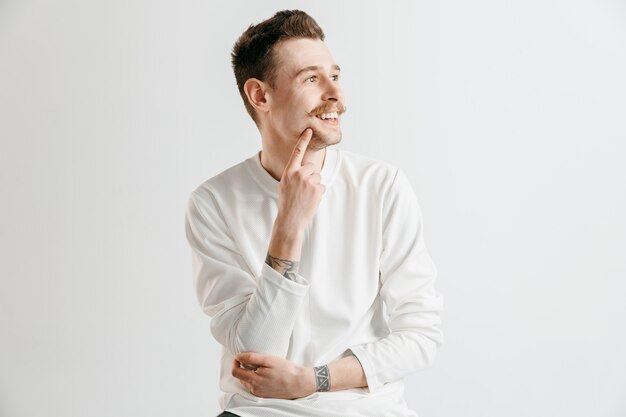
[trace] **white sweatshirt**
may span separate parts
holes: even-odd
[[[211,333],[222,346],[220,387],[224,393],[220,400],[221,408],[244,417],[284,417],[416,416],[415,412],[408,409],[403,397],[403,377],[429,365],[443,339],[439,326],[443,300],[434,287],[436,269],[424,245],[422,217],[414,192],[403,172],[387,164],[348,152],[328,148],[321,174],[326,189],[312,223],[306,228],[297,280],[291,282],[265,263],[272,227],[277,213],[279,183],[260,164],[260,152],[204,182],[191,195],[186,215],[186,234],[192,249],[193,274],[199,303],[211,318]],[[297,400],[264,399],[251,395],[231,373],[233,355],[244,350],[276,355],[306,366],[320,366],[351,354],[356,355],[364,370],[369,387],[313,394]]]

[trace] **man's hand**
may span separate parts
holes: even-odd
[[[240,380],[249,392],[256,396],[266,398],[296,399],[310,395],[316,391],[315,378],[313,369],[300,366],[288,360],[275,356],[250,352],[236,354],[233,362],[232,375]]]
[[[301,231],[310,223],[316,212],[322,196],[325,191],[325,187],[321,182],[321,175],[318,168],[312,163],[302,163],[307,147],[312,136],[312,129],[307,128],[301,135],[293,150],[280,181],[278,218],[283,228]]]
[[[277,216],[274,223],[271,240],[269,245],[266,263],[287,278],[294,280],[298,271],[304,233],[305,229],[313,219],[322,196],[325,191],[325,187],[321,182],[321,175],[318,168],[312,163],[302,163],[308,145],[312,136],[312,129],[307,128],[300,136],[281,177],[279,193],[279,204]]]

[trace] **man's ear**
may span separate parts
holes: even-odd
[[[255,78],[249,78],[244,85],[244,91],[250,104],[259,112],[269,112],[269,104],[266,95],[268,87],[265,83]]]

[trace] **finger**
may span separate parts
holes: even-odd
[[[266,367],[269,366],[269,359],[268,355],[266,355],[254,352],[242,352],[235,355],[235,359],[240,362],[249,365],[253,365]]]
[[[290,158],[287,164],[286,169],[298,169],[302,165],[302,161],[309,142],[312,136],[312,128],[307,128],[300,136],[293,150]]]
[[[234,368],[233,369],[232,374],[233,376],[241,381],[245,381],[247,382],[251,381],[255,374],[254,371],[250,371],[250,370],[238,367]]]
[[[246,382],[250,381],[254,373],[254,371],[242,368],[239,366],[239,362],[235,361],[233,364],[232,370],[231,372],[233,377],[234,377],[242,381],[246,381]]]
[[[237,363],[232,366],[237,366],[237,367],[252,371],[255,371],[260,368],[258,367],[260,366],[248,364],[246,363],[242,363],[238,361],[235,362]]]
[[[321,184],[322,177],[321,174],[317,173],[314,173],[310,175],[310,180],[315,184]]]
[[[241,362],[236,359],[234,359],[235,364],[234,362],[233,366],[243,367],[242,368],[254,371],[259,368],[257,367],[259,366]]]
[[[314,173],[319,173],[320,171],[314,163],[310,162],[302,165],[299,169],[301,171],[304,176],[308,176]]]
[[[240,362],[235,359],[233,359],[232,368],[232,369],[239,368],[240,368]]]

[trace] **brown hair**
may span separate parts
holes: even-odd
[[[274,46],[284,40],[296,38],[307,38],[324,40],[325,36],[323,31],[312,17],[300,10],[285,10],[278,12],[272,17],[256,25],[251,25],[239,38],[234,45],[231,55],[231,61],[239,91],[248,112],[258,126],[258,120],[255,110],[248,100],[244,90],[244,83],[251,78],[255,78],[268,83],[270,87],[275,88],[275,77],[278,64],[274,55]]]

